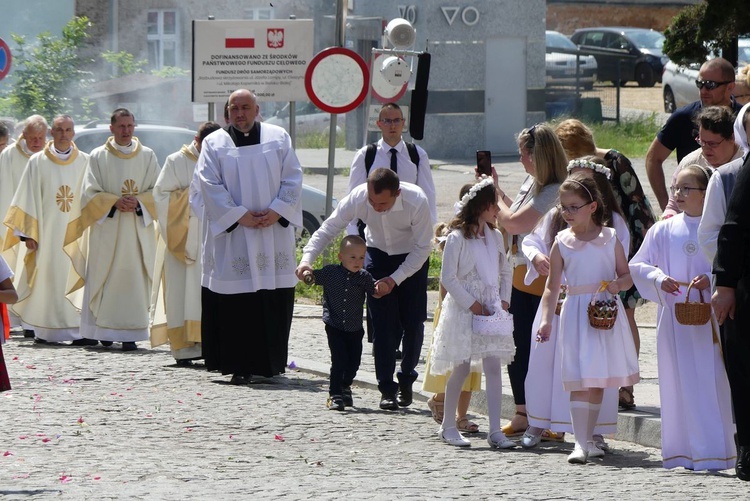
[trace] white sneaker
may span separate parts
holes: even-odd
[[[567,459],[569,463],[574,464],[586,464],[588,456],[588,451],[583,449],[576,442],[573,452],[569,455]]]
[[[589,441],[591,442],[587,442],[587,452],[589,458],[595,458],[604,457],[605,453],[604,451],[596,446],[595,442]]]

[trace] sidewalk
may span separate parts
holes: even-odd
[[[645,305],[638,313],[641,341],[641,354],[640,359],[641,381],[634,389],[637,407],[630,411],[620,411],[618,422],[618,430],[615,439],[645,446],[659,448],[661,430],[658,381],[656,363],[656,335],[654,326],[645,324],[642,320],[655,311],[654,305]],[[290,338],[289,361],[301,370],[327,379],[331,361],[321,320],[322,306],[316,305],[296,304]],[[371,355],[371,345],[365,342],[361,364],[355,385],[377,390],[373,359]],[[515,409],[507,371],[503,376],[503,393],[502,414],[505,419],[511,419]],[[432,336],[432,313],[425,324],[425,337],[418,372],[422,372]],[[470,412],[486,415],[486,396],[481,390],[472,397]],[[426,409],[426,402],[431,394],[421,391],[422,373],[415,384],[415,407]],[[437,301],[436,292],[428,292],[428,311],[432,312]],[[368,402],[374,408],[378,402]]]
[[[640,364],[641,381],[634,389],[637,408],[619,413],[617,439],[652,447],[660,447],[660,417],[658,380],[656,362],[656,307],[651,303],[637,310],[636,315],[639,327],[641,343]],[[290,347],[290,360],[294,359],[298,367],[327,377],[329,366],[329,354],[325,343],[320,344],[314,337],[322,333],[321,307],[298,304],[295,309],[295,319],[292,326],[292,341]],[[473,181],[474,164],[466,159],[431,159],[432,174],[436,187],[439,220],[449,220],[452,215],[455,192],[462,184]],[[304,182],[321,190],[326,190],[328,157],[327,150],[300,149],[297,153],[305,170]],[[509,193],[516,193],[527,174],[516,157],[504,157],[493,160],[502,186]],[[348,176],[342,174],[350,167],[355,152],[337,148],[335,155],[334,196],[341,198],[346,194]],[[358,379],[361,384],[376,388],[374,367],[366,344]],[[644,159],[630,159],[649,199],[655,204],[655,198],[648,182]],[[503,401],[503,414],[506,419],[510,419],[515,408],[507,374],[504,378]],[[484,394],[480,391],[472,400],[472,412],[484,414],[486,407]],[[425,326],[425,338],[422,354],[422,361],[417,369],[424,368],[423,364],[431,338],[432,324],[430,319]],[[677,163],[671,156],[665,163],[665,173],[668,179]],[[429,316],[434,310],[434,298],[428,305]],[[426,401],[430,394],[420,394],[421,398]],[[319,343],[320,350],[311,349]],[[298,336],[302,342],[297,344]]]

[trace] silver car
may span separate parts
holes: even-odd
[[[587,90],[592,89],[597,76],[597,63],[595,58],[590,55],[577,56],[571,53],[557,52],[553,49],[564,49],[577,52],[578,47],[569,39],[562,34],[556,31],[547,30],[545,33],[546,43],[545,65],[546,71],[546,86],[557,86],[561,85],[570,86],[578,84]]]
[[[135,135],[142,143],[155,151],[158,161],[163,164],[169,154],[179,151],[182,145],[191,143],[197,132],[188,128],[140,122],[135,129]],[[325,219],[326,197],[325,193],[319,190],[303,184],[302,194],[303,228],[298,230],[298,238],[302,239],[316,231]],[[76,127],[75,144],[82,151],[89,153],[96,147],[103,145],[111,134],[108,122],[99,121]],[[332,207],[337,204],[335,199]]]

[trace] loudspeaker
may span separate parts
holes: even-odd
[[[418,65],[415,86],[411,96],[409,133],[413,139],[421,140],[424,136],[424,125],[427,101],[428,97],[428,84],[431,60],[431,55],[425,52],[418,56]]]

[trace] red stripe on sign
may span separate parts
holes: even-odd
[[[254,38],[225,38],[225,48],[254,48]]]

